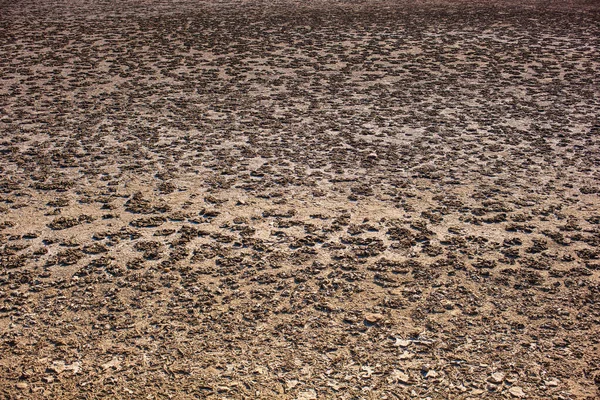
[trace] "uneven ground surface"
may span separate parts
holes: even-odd
[[[594,2],[410,2],[106,1],[22,1],[0,2],[0,394],[6,399],[180,399],[203,398],[325,399],[484,398],[591,399],[599,396],[600,374],[600,13]]]

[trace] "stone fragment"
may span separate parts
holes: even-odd
[[[426,373],[425,378],[434,378],[438,377],[439,373],[434,370],[430,370]]]
[[[488,381],[497,384],[499,384],[503,382],[505,377],[505,374],[501,372],[494,372],[488,379]]]
[[[287,381],[286,382],[286,387],[288,390],[292,389],[298,385],[299,383],[299,381],[297,380],[289,380]]]
[[[410,376],[405,373],[399,370],[394,370],[391,375],[393,379],[400,383],[407,384],[410,382]]]
[[[555,378],[554,378],[544,381],[544,384],[549,387],[555,387],[559,385],[559,381]]]
[[[514,386],[509,389],[509,393],[513,396],[518,398],[522,398],[526,397],[526,395],[522,388],[518,386]]]
[[[369,313],[365,315],[365,322],[367,322],[369,324],[375,324],[382,320],[383,319],[383,315],[378,313]]]
[[[104,370],[113,369],[117,370],[120,367],[121,361],[118,357],[114,357],[111,360],[101,365],[101,366]]]
[[[412,341],[403,339],[397,338],[394,344],[394,346],[399,347],[407,347],[412,343],[410,342]]]
[[[317,398],[317,394],[315,390],[313,389],[309,389],[305,391],[299,393],[296,399],[297,400],[316,400]]]

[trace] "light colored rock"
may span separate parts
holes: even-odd
[[[554,378],[544,381],[544,384],[549,387],[557,387],[559,385],[559,381],[555,378]]]
[[[367,313],[364,318],[367,323],[371,324],[375,324],[382,320],[385,317],[381,314],[377,313]]]
[[[401,383],[406,384],[410,383],[410,378],[407,374],[402,371],[398,370],[394,370],[391,375],[394,380]]]
[[[53,371],[57,374],[60,374],[66,371],[71,371],[75,374],[79,373],[81,369],[81,363],[80,361],[76,361],[71,364],[70,365],[61,360],[56,360],[58,361],[53,361],[52,365],[48,368]]]
[[[368,366],[363,366],[362,365],[361,370],[365,372],[361,374],[361,377],[366,378],[370,378],[372,375],[374,371],[374,370],[372,367]]]
[[[113,357],[113,359],[101,365],[101,367],[105,370],[111,369],[112,368],[116,369],[116,370],[120,368],[121,360],[117,357]]]
[[[518,398],[522,398],[526,397],[526,395],[522,388],[517,386],[514,386],[509,389],[509,393],[513,396]]]
[[[66,369],[66,365],[64,361],[63,361],[57,360],[59,361],[53,361],[52,365],[48,368],[51,370],[58,374],[59,374],[65,371]]]
[[[289,380],[287,381],[286,382],[286,387],[288,390],[292,389],[298,385],[299,383],[299,381],[297,380]]]
[[[501,372],[494,372],[487,380],[493,383],[499,384],[503,382],[505,377],[505,374]]]
[[[316,400],[317,398],[317,394],[315,390],[313,389],[309,389],[305,391],[299,393],[296,399],[299,400]]]
[[[439,374],[434,370],[430,370],[426,373],[425,378],[434,378],[438,377]]]
[[[72,363],[71,364],[66,367],[69,369],[74,373],[72,374],[76,374],[80,372],[82,363],[80,361],[77,361]]]
[[[268,373],[268,369],[266,367],[262,366],[258,366],[254,369],[254,373],[261,374],[259,375],[264,375]]]
[[[412,342],[409,340],[402,339],[398,338],[396,338],[396,340],[394,344],[394,346],[401,347],[406,347],[410,346]]]
[[[25,382],[18,382],[16,385],[16,387],[20,390],[26,390],[28,388],[28,384]]]

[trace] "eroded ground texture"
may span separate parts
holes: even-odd
[[[348,399],[469,398],[592,399],[599,395],[600,375],[600,13],[597,2],[506,2],[216,1],[17,0],[0,2],[0,395],[7,399]]]

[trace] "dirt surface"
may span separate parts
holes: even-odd
[[[600,9],[597,2],[339,1],[21,1],[0,1],[0,397],[8,399],[447,399],[593,399],[600,395]]]

